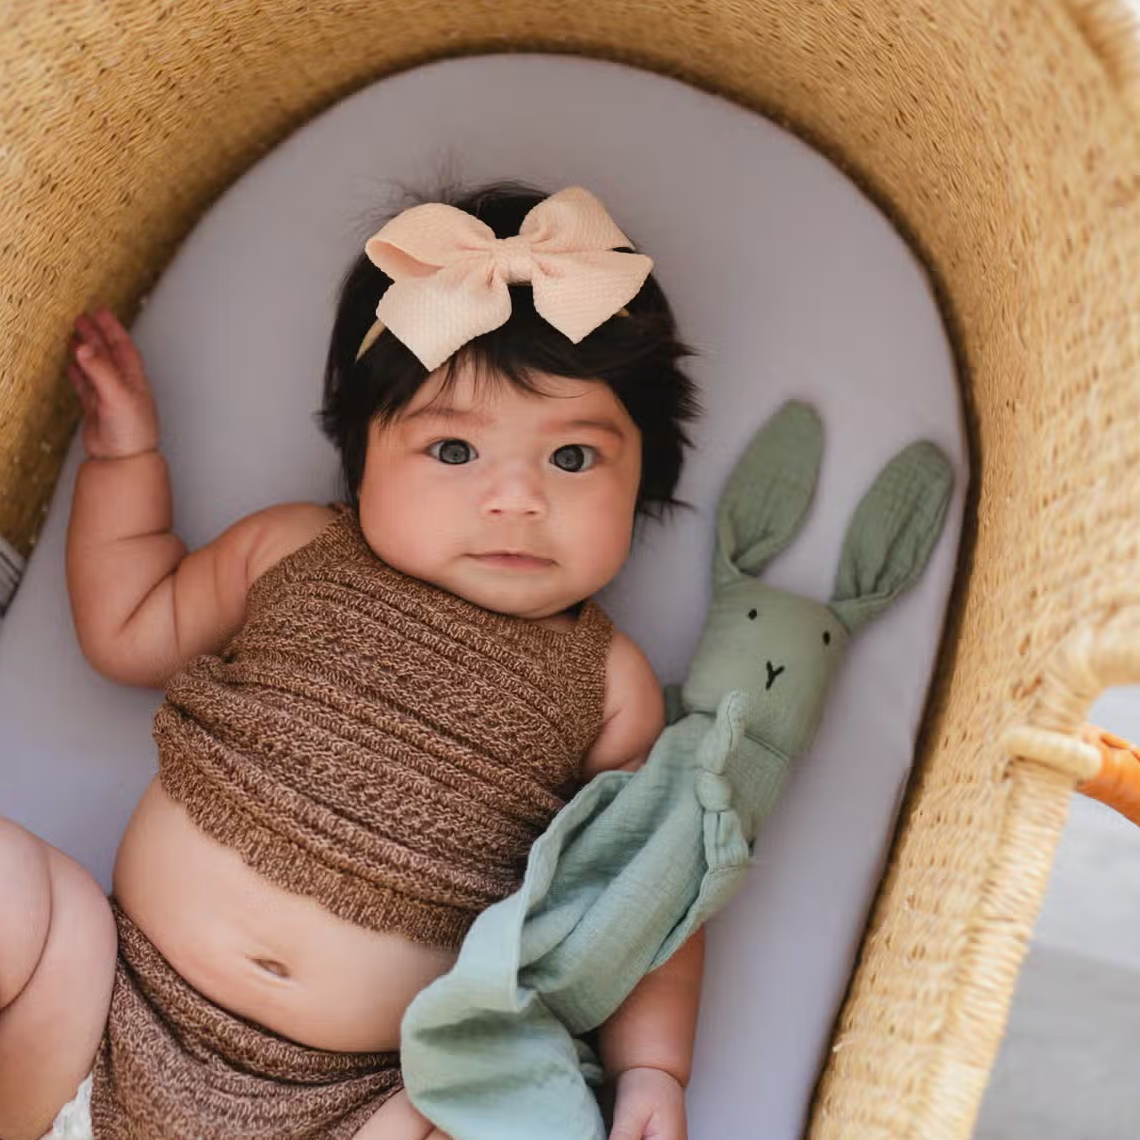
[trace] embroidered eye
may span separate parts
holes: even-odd
[[[562,470],[574,473],[586,470],[593,466],[596,461],[596,449],[588,445],[573,444],[561,446],[551,456],[551,463]]]
[[[755,620],[758,615],[758,611],[754,608],[749,611],[748,616],[750,620]]]
[[[428,453],[445,464],[452,465],[462,465],[475,458],[477,454],[470,444],[463,440],[454,438],[433,442],[428,449]]]
[[[831,641],[831,635],[829,631],[825,630],[822,635],[822,638],[824,645],[829,645]]]

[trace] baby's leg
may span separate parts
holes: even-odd
[[[413,1107],[405,1091],[401,1091],[393,1096],[374,1114],[360,1131],[355,1134],[353,1140],[451,1140],[445,1134],[437,1129]]]
[[[49,1130],[58,1111],[73,1098],[81,1082],[91,1068],[108,1014],[117,947],[114,922],[107,899],[98,884],[81,865],[14,823],[0,818],[0,1135],[6,1140],[35,1140]]]

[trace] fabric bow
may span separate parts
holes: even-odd
[[[454,207],[436,202],[415,206],[394,217],[365,243],[365,253],[393,281],[377,305],[377,319],[358,351],[358,359],[386,326],[430,371],[438,367],[466,342],[507,322],[511,311],[508,284],[531,283],[536,312],[576,344],[635,297],[654,266],[646,255],[615,252],[615,247],[632,245],[595,196],[582,187],[569,187],[547,198],[527,212],[518,235],[501,239],[481,220]]]

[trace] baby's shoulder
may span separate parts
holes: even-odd
[[[656,675],[646,655],[634,640],[615,625],[612,629],[606,660],[607,690],[613,688],[615,699],[623,690],[627,692],[650,685],[657,688]]]
[[[274,505],[248,516],[238,524],[249,528],[248,576],[250,584],[282,560],[309,543],[321,533],[336,516],[336,511],[327,506],[310,502],[293,502]]]
[[[645,654],[633,639],[615,627],[611,639],[606,662],[605,695],[601,729],[583,764],[582,776],[587,779],[601,771],[612,768],[634,768],[640,765],[664,726],[664,702],[662,689],[652,666]]]

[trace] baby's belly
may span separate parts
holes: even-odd
[[[236,853],[206,836],[167,795],[156,778],[145,793],[128,825],[116,859],[113,893],[129,916],[189,983],[218,1005],[302,1044],[341,1052],[397,1049],[401,1017],[416,993],[452,966],[455,953],[417,945],[398,935],[368,931],[329,914],[313,900],[281,890],[247,866]]]

